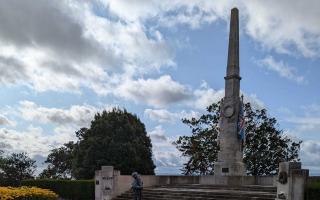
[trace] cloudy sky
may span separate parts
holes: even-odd
[[[81,0],[54,1],[44,0],[2,0],[0,6],[0,147],[7,152],[26,151],[37,160],[40,167],[49,150],[71,140],[75,140],[75,131],[84,126],[88,126],[95,113],[115,106],[119,106],[137,114],[144,123],[152,140],[157,174],[178,173],[184,160],[171,144],[178,136],[190,134],[190,129],[181,123],[181,118],[201,115],[209,104],[220,99],[224,94],[224,78],[226,67],[230,9],[236,5],[240,11],[240,46],[241,88],[247,100],[253,102],[255,106],[267,108],[270,114],[278,119],[279,125],[291,138],[303,140],[301,156],[304,167],[311,169],[311,174],[320,174],[320,67],[320,2],[316,0],[271,0],[267,1],[259,0],[228,1],[216,0],[95,0],[91,1]]]

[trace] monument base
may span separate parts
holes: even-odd
[[[216,162],[214,166],[214,170],[215,176],[245,176],[246,174],[246,167],[244,163],[242,162]]]

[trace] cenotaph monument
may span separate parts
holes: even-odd
[[[239,134],[239,121],[241,116],[242,102],[240,95],[240,79],[241,81],[239,62],[239,18],[238,14],[239,12],[237,8],[233,8],[231,11],[230,30],[229,37],[228,56],[227,69],[225,80],[225,95],[221,103],[220,131],[218,139],[220,146],[220,150],[218,154],[218,159],[214,166],[214,172],[216,176],[245,176],[245,166],[243,162],[242,141]]]

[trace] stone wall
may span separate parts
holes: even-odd
[[[242,176],[234,177],[236,176],[230,177],[227,176],[223,177],[218,177],[207,175],[209,176],[146,176],[142,175],[141,177],[143,181],[145,187],[174,184],[195,184],[212,185],[216,184],[227,185],[271,185],[276,186],[276,176]],[[131,187],[132,177],[127,175],[120,175],[117,182],[115,186],[114,196],[116,196],[130,190]]]
[[[269,185],[276,186],[276,176],[218,176],[220,177],[215,176],[211,175],[213,176],[200,176],[199,179],[199,184],[206,184],[227,185]]]
[[[176,176],[178,175],[170,176],[154,176],[142,175],[141,177],[144,183],[144,187],[148,187],[164,185],[185,184],[198,184],[211,185],[215,184],[224,185],[271,185],[276,186],[276,176],[265,176],[261,177],[257,176],[231,176],[217,177],[212,175],[202,176]],[[131,189],[132,177],[128,175],[121,175],[119,171],[109,172],[114,168],[105,166],[100,170],[96,171],[95,181],[96,183],[96,200],[107,200],[117,196]],[[103,172],[103,170],[108,170],[108,172]],[[113,173],[113,178],[109,177]]]
[[[200,177],[198,176],[154,176],[142,175],[141,178],[142,178],[144,187],[148,187],[164,185],[173,184],[199,184],[199,181]],[[116,184],[115,182],[115,189],[113,195],[114,197],[119,195],[127,191],[131,188],[132,177],[127,175],[121,175],[116,179],[118,179]]]

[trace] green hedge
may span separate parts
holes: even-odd
[[[308,200],[319,200],[320,198],[320,182],[312,182],[307,185],[306,198]]]
[[[92,180],[65,180],[43,179],[37,179],[35,180],[24,180],[22,181],[22,185],[27,186],[35,186],[40,188],[49,189],[53,191],[58,194],[61,198],[72,200],[94,200],[94,188],[95,190],[94,181]]]

